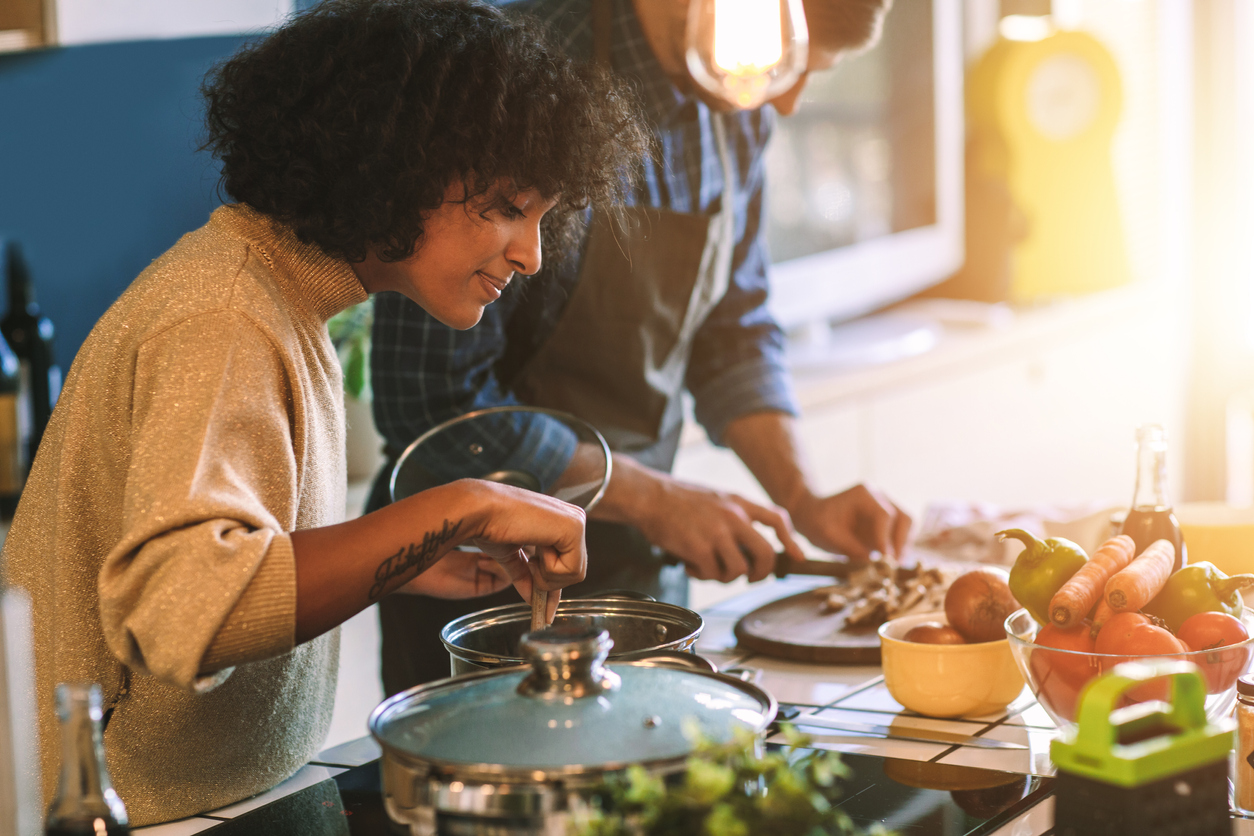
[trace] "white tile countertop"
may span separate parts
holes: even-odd
[[[791,722],[813,738],[813,747],[836,751],[1043,776],[1054,774],[1048,748],[1057,728],[1026,690],[1003,711],[984,716],[955,719],[930,718],[905,710],[888,694],[879,666],[817,665],[786,661],[738,651],[732,629],[741,616],[766,603],[826,583],[829,579],[796,576],[755,585],[747,592],[717,604],[702,613],[706,625],[695,650],[723,670],[734,669],[774,695],[780,703],[795,706],[801,711]],[[368,737],[329,749],[290,779],[262,795],[195,818],[135,830],[150,836],[181,836],[205,831],[232,817],[261,806],[343,770],[371,762],[381,755],[378,746]],[[984,748],[971,745],[890,739],[879,734],[806,727],[805,717],[818,717],[866,725],[891,726],[896,731],[942,732],[1016,744],[1014,748]],[[1053,830],[1053,800],[1051,795],[994,832],[998,836],[1044,836]],[[1234,834],[1254,836],[1254,820],[1234,819]]]
[[[753,671],[753,681],[776,696],[776,700],[801,707],[801,714],[790,722],[813,737],[815,747],[854,753],[869,753],[893,757],[1039,775],[1053,775],[1048,746],[1057,729],[1027,690],[1003,711],[983,716],[958,719],[933,719],[906,710],[889,695],[879,666],[818,665],[780,660],[761,655],[738,653],[733,630],[738,618],[769,601],[831,582],[826,578],[794,577],[776,581],[716,605],[703,614],[707,624],[696,650],[723,669],[731,667]],[[1023,749],[993,750],[962,745],[937,744],[884,738],[880,735],[828,730],[804,726],[807,715],[860,723],[955,733],[1021,744]]]

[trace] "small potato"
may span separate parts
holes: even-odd
[[[971,644],[1006,639],[1004,624],[1005,618],[1020,607],[1009,588],[1005,571],[990,567],[972,570],[955,579],[946,594],[944,608],[949,623]]]
[[[965,640],[962,635],[951,627],[940,623],[930,621],[916,625],[906,632],[902,638],[906,641],[933,644],[964,644]]]

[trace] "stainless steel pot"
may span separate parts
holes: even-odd
[[[607,597],[564,600],[559,604],[554,625],[578,623],[594,629],[607,631],[613,644],[612,660],[630,654],[660,650],[691,651],[704,627],[702,616],[684,607],[657,601]],[[521,603],[492,608],[469,614],[447,624],[441,632],[441,639],[450,655],[450,669],[453,676],[525,664],[521,641],[530,628],[530,607]]]
[[[637,763],[653,774],[667,775],[681,772],[693,746],[681,729],[694,722],[704,737],[719,742],[729,742],[740,729],[761,735],[773,721],[778,707],[773,697],[755,685],[714,672],[669,665],[658,661],[606,663],[612,643],[607,632],[575,621],[529,634],[520,642],[531,666],[493,670],[421,685],[386,700],[370,715],[369,730],[382,749],[381,776],[387,814],[416,836],[440,834],[494,834],[498,836],[566,836],[572,812],[580,808],[588,791],[609,776]]]

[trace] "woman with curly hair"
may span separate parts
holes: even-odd
[[[32,596],[44,787],[50,793],[60,768],[52,692],[58,681],[95,681],[103,686],[110,771],[135,825],[164,821],[223,806],[276,785],[318,752],[329,727],[338,659],[338,624],[397,588],[462,598],[508,587],[560,589],[584,574],[583,511],[547,496],[471,479],[431,489],[356,520],[343,522],[346,483],[341,372],[325,326],[330,317],[380,290],[398,291],[453,328],[471,328],[508,283],[541,267],[541,238],[558,243],[584,207],[617,202],[645,144],[631,101],[608,77],[564,58],[533,26],[468,0],[334,0],[296,18],[217,67],[206,82],[208,148],[222,161],[223,188],[233,199],[146,269],[98,322],[77,357],[42,443],[4,550],[9,580]],[[491,557],[452,549],[473,542]]]

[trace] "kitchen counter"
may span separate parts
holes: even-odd
[[[730,668],[752,671],[753,680],[773,694],[800,728],[813,737],[813,747],[846,752],[860,773],[871,769],[878,776],[882,764],[913,762],[962,775],[967,767],[1016,774],[1027,788],[1046,783],[1053,770],[1048,748],[1057,728],[1026,690],[1004,710],[985,716],[950,720],[925,717],[906,711],[887,693],[879,666],[811,665],[739,652],[732,630],[739,617],[767,602],[829,582],[823,578],[793,577],[759,584],[702,612],[707,624],[696,649],[723,670]],[[283,784],[254,798],[200,816],[136,830],[146,836],[182,836],[211,831],[222,836],[243,836],[291,833],[360,836],[405,832],[387,822],[378,799],[377,746],[368,736],[327,750]],[[932,824],[910,827],[906,832],[920,836],[958,836],[975,833],[996,836],[1043,836],[1053,829],[1053,800],[1046,791],[1037,791],[1003,814],[984,813],[985,823],[976,827],[952,804],[929,819]],[[839,732],[804,726],[807,715],[860,723],[954,733],[1017,744],[1022,748],[989,749],[966,745],[910,741],[854,732]],[[1235,819],[1234,835],[1254,836],[1254,820]],[[912,804],[921,801],[920,791],[907,788]]]

